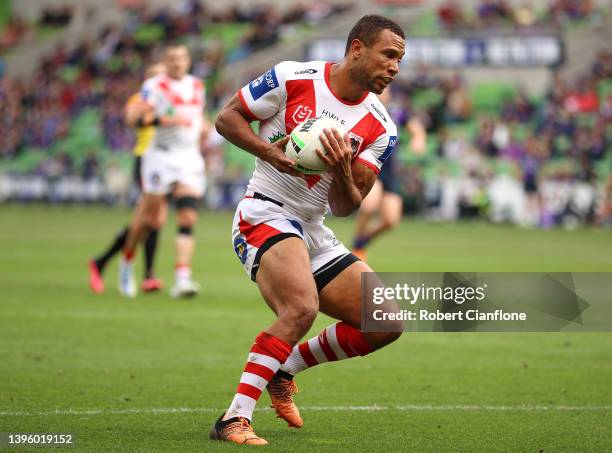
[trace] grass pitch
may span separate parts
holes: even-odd
[[[116,290],[116,263],[107,270],[107,294],[91,295],[87,287],[86,259],[107,245],[114,233],[128,219],[128,211],[78,207],[64,208],[1,206],[0,215],[0,432],[74,432],[77,451],[232,451],[246,448],[207,440],[210,424],[230,402],[252,340],[273,318],[234,255],[230,238],[231,214],[204,213],[197,230],[198,246],[194,272],[204,289],[197,300],[174,301],[165,293],[122,300]],[[267,451],[528,451],[612,451],[612,334],[550,334],[425,333],[404,335],[398,342],[368,357],[323,365],[298,376],[301,391],[296,398],[306,423],[302,430],[290,430],[269,411],[267,394],[263,396],[253,421],[258,434],[270,441]],[[612,231],[536,231],[481,224],[432,225],[420,222],[407,222],[372,246],[370,264],[381,271],[612,271]],[[172,226],[163,231],[158,266],[160,276],[170,285],[173,265]],[[332,219],[329,223],[343,241],[349,241],[353,221]],[[311,334],[316,333],[331,321],[321,314]]]

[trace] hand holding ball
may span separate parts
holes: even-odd
[[[295,169],[301,173],[309,175],[324,173],[327,169],[327,165],[318,155],[316,151],[318,149],[325,153],[325,149],[319,138],[325,129],[336,129],[341,137],[346,134],[345,128],[337,121],[328,117],[318,117],[316,118],[310,118],[299,124],[293,130],[287,143],[285,152],[286,156],[296,162]]]

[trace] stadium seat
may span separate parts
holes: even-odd
[[[163,26],[156,24],[145,24],[138,27],[136,31],[134,32],[134,36],[137,42],[142,45],[153,44],[157,42],[162,41],[165,35],[165,31]]]
[[[0,34],[4,31],[4,27],[5,25],[9,20],[11,16],[11,7],[10,2],[6,1],[2,1],[1,3],[0,1]]]
[[[410,29],[410,35],[418,37],[429,37],[438,35],[440,31],[438,24],[438,19],[435,10],[429,10],[420,15],[418,19],[411,24]]]
[[[442,100],[443,96],[441,92],[437,89],[418,90],[411,98],[413,108],[418,110],[422,110],[430,107],[438,103]]]
[[[252,25],[247,23],[219,23],[207,25],[201,35],[204,42],[208,42],[214,39],[221,41],[226,52],[230,53],[232,51],[237,47],[240,42],[242,37],[252,28]]]
[[[607,95],[612,94],[612,80],[602,80],[598,82],[597,86],[597,90],[598,96],[600,100],[604,99]]]
[[[489,112],[496,112],[499,110],[500,100],[503,102],[513,97],[517,91],[515,86],[501,83],[484,83],[473,86],[470,91],[474,109]]]

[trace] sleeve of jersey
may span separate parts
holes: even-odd
[[[279,111],[286,95],[285,86],[284,67],[283,63],[280,63],[246,85],[237,92],[244,109],[247,113],[251,121],[264,120],[270,118]]]
[[[160,94],[158,88],[155,83],[155,80],[149,79],[143,83],[140,94],[141,98],[148,104],[156,110],[156,114],[160,103]]]
[[[377,174],[379,174],[385,161],[391,154],[395,148],[397,140],[396,131],[383,133],[379,138],[374,141],[371,145],[358,155],[356,161],[369,168]],[[391,136],[390,133],[396,134]]]

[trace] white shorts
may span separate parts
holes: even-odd
[[[187,152],[175,151],[171,152],[152,149],[146,152],[142,157],[141,169],[142,189],[144,193],[159,194],[164,195],[172,192],[172,186],[176,183],[180,183],[194,189],[198,194],[203,195],[205,186],[205,169],[204,160],[200,154],[196,152]]]
[[[247,274],[252,280],[256,282],[256,275],[262,255],[274,244],[288,237],[298,237],[304,241],[310,257],[312,272],[319,291],[343,270],[358,260],[334,235],[332,230],[323,225],[306,222],[297,218],[282,207],[282,203],[269,199],[262,199],[262,195],[258,193],[250,193],[238,204],[233,223],[233,248]]]

